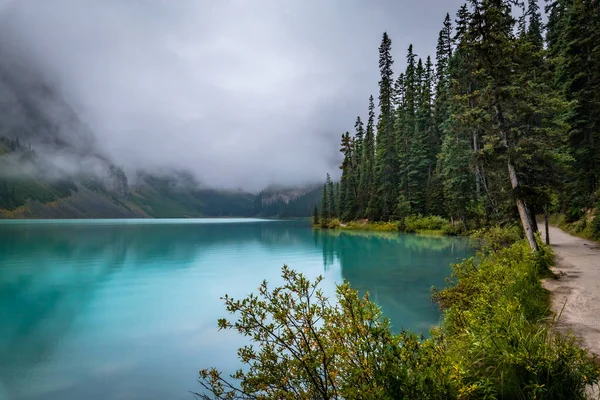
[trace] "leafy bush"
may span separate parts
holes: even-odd
[[[595,239],[600,240],[600,206],[598,207],[597,207],[592,220],[590,224],[590,228],[592,236]]]
[[[502,227],[496,226],[489,228],[485,228],[475,231],[470,237],[475,240],[475,247],[480,247],[485,250],[490,251],[496,251],[510,246],[523,238],[522,227],[515,225],[507,227]]]
[[[523,239],[511,245],[493,252],[481,252],[476,260],[472,258],[454,266],[453,279],[450,287],[434,294],[435,298],[446,311],[443,327],[448,336],[448,357],[457,365],[460,394],[469,398],[540,399],[584,399],[586,385],[597,381],[600,371],[588,357],[586,351],[580,348],[573,337],[553,334],[543,321],[548,309],[548,295],[542,287],[538,276],[547,270],[551,260],[551,251],[543,246],[540,254],[533,254]],[[500,234],[497,230],[490,236],[495,237],[511,238],[515,232]]]
[[[417,215],[413,216],[409,216],[404,219],[404,231],[408,233],[413,233],[426,230],[429,231],[443,231],[450,228],[450,222],[442,217],[436,216],[426,216]]]
[[[399,232],[399,222],[371,222],[353,221],[344,226],[345,229],[360,230],[368,231],[391,232]]]
[[[239,348],[238,355],[245,367],[232,375],[230,381],[214,368],[200,371],[200,382],[206,390],[197,397],[224,399],[356,399],[584,399],[586,386],[598,382],[600,371],[573,337],[554,334],[544,322],[548,308],[548,296],[538,279],[551,262],[551,251],[544,246],[539,254],[533,254],[525,240],[518,240],[497,250],[483,251],[476,257],[455,265],[450,287],[435,293],[434,297],[446,311],[442,327],[433,330],[430,339],[419,338],[410,333],[392,334],[389,322],[366,294],[363,298],[346,283],[337,287],[336,302],[330,302],[318,288],[321,277],[311,284],[304,276],[284,267],[283,271],[284,285],[270,290],[264,281],[257,294],[238,301],[225,295],[224,301],[228,311],[236,315],[236,321],[219,320],[219,328],[235,330],[250,340],[252,344]],[[505,243],[515,238],[515,230],[493,230],[480,234],[486,238],[502,238]]]
[[[364,398],[381,399],[404,398],[421,398],[424,393],[430,398],[448,398],[452,390],[439,348],[443,343],[441,339],[421,341],[416,335],[407,333],[395,335],[391,332],[389,320],[382,316],[380,308],[370,301],[367,294],[361,298],[347,283],[339,286],[336,292],[336,302],[331,303],[318,287],[322,277],[311,283],[302,275],[284,266],[282,276],[286,284],[270,290],[265,282],[260,286],[258,296],[252,295],[242,300],[235,300],[226,295],[224,299],[227,310],[238,315],[236,321],[218,320],[219,328],[235,330],[259,346],[246,345],[238,350],[239,358],[247,366],[231,376],[239,385],[230,382],[214,369],[200,370],[200,382],[207,391],[196,395],[201,398],[240,399],[260,398],[267,399],[349,399]]]
[[[463,221],[456,221],[453,225],[449,224],[445,227],[443,232],[445,235],[456,236],[465,235],[469,231]]]
[[[600,212],[598,207],[591,217],[583,216],[582,219],[570,223],[566,216],[560,214],[551,216],[550,221],[552,224],[556,225],[563,230],[571,234],[592,240],[600,240]]]
[[[330,220],[327,222],[327,228],[330,229],[334,229],[340,227],[341,223],[339,219],[335,218]]]

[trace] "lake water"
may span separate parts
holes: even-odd
[[[194,399],[190,392],[201,388],[196,382],[198,370],[212,365],[228,372],[237,367],[236,348],[243,343],[233,332],[217,332],[216,319],[227,315],[220,299],[225,293],[239,297],[256,290],[263,279],[277,284],[283,263],[313,278],[321,274],[325,277],[322,286],[326,293],[333,293],[336,284],[346,279],[357,289],[370,292],[372,299],[380,304],[396,330],[407,329],[425,333],[440,320],[440,313],[430,299],[431,286],[443,287],[450,272],[449,264],[472,253],[466,241],[458,238],[422,237],[411,235],[312,231],[306,221],[228,220],[91,220],[69,221],[0,221],[0,399],[14,400],[29,399],[91,400],[98,399]]]

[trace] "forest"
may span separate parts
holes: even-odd
[[[379,94],[376,107],[374,96],[369,97],[366,124],[357,116],[354,133],[345,132],[340,140],[343,157],[341,180],[333,183],[328,173],[320,209],[315,211],[315,219],[326,225],[330,219],[383,221],[400,220],[410,215],[431,215],[442,216],[463,227],[471,229],[520,219],[530,246],[535,250],[536,215],[562,213],[569,223],[582,219],[600,201],[600,6],[597,0],[547,0],[543,11],[536,0],[528,0],[523,3],[508,0],[484,1],[471,0],[459,9],[454,22],[448,13],[439,32],[435,59],[419,57],[412,45],[407,49],[405,70],[395,75],[391,38],[384,32],[379,51]]]

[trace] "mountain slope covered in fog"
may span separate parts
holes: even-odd
[[[130,178],[107,157],[97,150],[94,134],[77,113],[42,77],[29,71],[25,61],[18,62],[6,52],[0,52],[0,218],[121,218],[152,217],[167,218],[213,216],[284,216],[289,217],[308,216],[317,200],[313,188],[271,191],[266,199],[263,191],[258,195],[241,191],[225,191],[204,187],[190,174],[177,170],[145,172],[138,171]]]

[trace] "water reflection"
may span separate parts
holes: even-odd
[[[313,232],[304,221],[270,222],[234,223],[214,223],[157,224],[149,223],[56,223],[0,224],[0,399],[190,398],[187,391],[197,389],[194,383],[199,366],[216,365],[227,370],[236,365],[235,346],[240,339],[215,332],[215,320],[225,314],[219,297],[225,293],[241,296],[255,290],[263,278],[277,283],[281,266],[285,263],[313,278],[325,273],[325,291],[332,294],[335,284],[345,279],[362,291],[369,291],[398,329],[404,328],[425,331],[439,319],[439,311],[429,300],[430,286],[442,286],[449,271],[448,264],[469,253],[466,242],[456,239],[376,234]]]
[[[472,254],[467,241],[462,238],[408,235],[400,235],[392,233],[345,232],[315,232],[316,239],[323,251],[323,263],[325,269],[339,262],[343,278],[361,292],[369,292],[372,300],[376,301],[391,320],[396,331],[406,329],[426,334],[432,325],[437,323],[440,316],[439,309],[431,300],[431,287],[444,288],[446,278],[449,274],[449,265]]]

